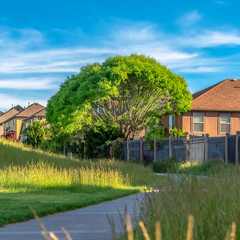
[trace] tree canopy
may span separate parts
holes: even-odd
[[[47,108],[47,122],[59,124],[65,131],[70,132],[81,129],[86,126],[91,127],[101,125],[105,127],[110,126],[118,127],[122,130],[126,137],[130,136],[134,137],[152,121],[158,121],[163,115],[189,111],[192,98],[184,78],[175,74],[152,58],[141,55],[134,54],[130,56],[121,56],[109,57],[102,63],[97,63],[89,64],[81,68],[80,73],[67,78],[65,82],[60,86],[60,90],[49,100]]]

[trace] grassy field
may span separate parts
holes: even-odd
[[[155,239],[155,222],[160,220],[162,232],[162,239],[172,239],[181,240],[186,239],[187,226],[188,216],[192,214],[195,220],[193,235],[193,240],[240,239],[240,213],[239,209],[240,203],[240,167],[237,168],[232,165],[228,166],[225,164],[217,164],[217,170],[214,174],[209,171],[208,177],[198,178],[194,176],[189,176],[184,179],[177,181],[169,181],[169,185],[163,187],[159,186],[159,192],[148,193],[140,206],[140,218],[137,220],[142,220],[145,224],[151,239]],[[237,226],[236,237],[229,238],[225,238],[227,232],[230,228],[233,221],[235,221]],[[135,239],[144,239],[141,229],[138,226],[135,230]],[[201,171],[204,167],[198,166]]]
[[[42,216],[53,213],[77,208],[93,204],[142,191],[155,185],[160,183],[164,185],[168,180],[154,175],[151,168],[134,163],[129,163],[111,160],[98,160],[100,161],[79,160],[42,152],[38,150],[34,150],[21,144],[11,142],[4,140],[0,140],[0,226],[10,223],[27,220],[34,217],[28,207],[32,206],[37,212],[39,216]]]

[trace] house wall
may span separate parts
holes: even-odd
[[[3,122],[17,114],[19,112],[15,109],[11,109],[11,110],[7,112],[0,116],[0,135],[1,137],[4,133],[4,131],[5,127],[4,129],[4,124],[2,124]]]
[[[5,129],[10,127],[11,129],[9,130],[14,131],[16,131],[17,127],[17,122],[15,117],[14,119],[12,119],[4,123],[3,124],[3,130],[5,133]]]
[[[190,133],[192,135],[196,135],[209,134],[209,136],[223,136],[226,134],[224,133],[220,133],[220,113],[227,113],[225,112],[212,112],[208,111],[210,112],[203,112],[204,114],[204,132],[193,132],[193,122],[192,115],[193,117],[193,112],[191,112],[183,113],[181,118],[182,120],[182,125],[181,129],[183,129],[185,133],[186,132]],[[231,130],[230,134],[236,134],[236,131],[240,131],[240,113],[236,112],[232,112],[231,115]],[[196,112],[198,111],[193,111]]]
[[[17,135],[17,140],[19,137],[20,133],[22,124],[22,120],[21,119],[17,119],[16,125],[17,125],[16,131]]]

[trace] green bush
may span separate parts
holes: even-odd
[[[122,131],[118,128],[114,127],[110,127],[107,129],[101,126],[96,126],[92,129],[88,130],[84,132],[84,138],[86,150],[86,157],[91,159],[96,158],[108,158],[110,153],[110,149],[109,142],[110,142],[117,139],[118,138],[124,138],[124,135]],[[119,148],[115,150],[118,151],[118,155],[120,154],[119,152]]]
[[[182,130],[178,128],[175,126],[171,131],[170,129],[169,135],[175,137],[175,138],[182,137],[184,136],[184,132],[183,128]]]
[[[166,158],[160,161],[158,161],[154,163],[153,164],[153,171],[159,173],[176,173],[176,170],[177,172],[179,162],[174,158],[172,157],[168,157],[170,158]]]
[[[44,140],[47,134],[48,130],[46,126],[44,121],[39,121],[37,120],[31,124],[26,128],[25,128],[23,132],[25,133],[27,138],[25,139],[27,140],[23,141],[29,145],[31,145],[34,147],[38,147]]]

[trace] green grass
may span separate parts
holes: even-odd
[[[51,154],[29,148],[22,144],[10,142],[2,139],[0,141],[0,226],[33,218],[28,206],[31,206],[36,210],[39,216],[43,216],[62,211],[69,210],[132,194],[153,187],[157,184],[166,184],[167,179],[154,175],[150,167],[145,167],[139,164],[110,160],[100,160],[96,161],[74,159],[59,155]]]
[[[240,239],[240,214],[239,210],[240,202],[240,167],[228,166],[224,164],[217,166],[217,171],[213,174],[209,173],[208,178],[198,178],[193,175],[178,181],[171,180],[168,185],[163,187],[159,186],[159,192],[148,193],[140,205],[140,218],[145,224],[151,239],[155,239],[155,222],[160,219],[162,231],[162,239],[174,239],[181,240],[186,239],[187,225],[188,215],[192,214],[195,219],[195,223],[193,236],[193,240],[204,240],[225,239],[226,232],[230,229],[232,221],[235,221],[237,226],[236,239]],[[135,230],[135,239],[144,239],[141,231],[138,226]]]
[[[205,176],[214,175],[220,172],[223,168],[227,171],[227,170],[231,170],[234,166],[235,165],[225,163],[223,160],[217,159],[210,159],[203,162],[181,162],[177,161],[173,158],[166,158],[165,160],[159,161],[153,164],[153,171],[159,173],[173,173],[180,174],[199,175],[203,175]]]

